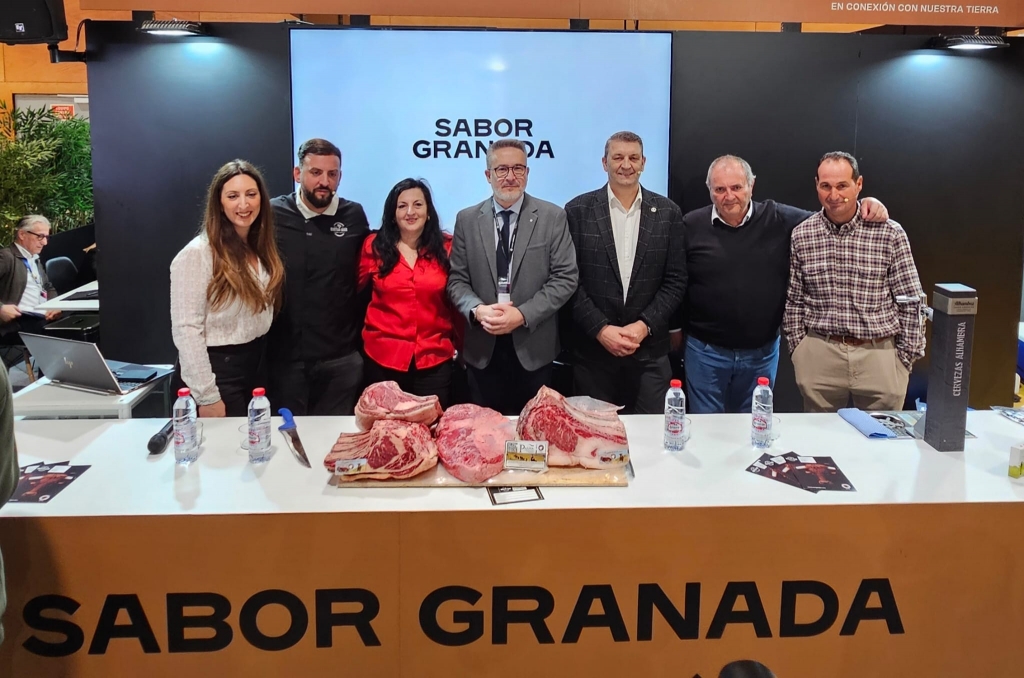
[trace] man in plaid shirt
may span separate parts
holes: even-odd
[[[925,342],[922,312],[923,293],[905,230],[895,221],[865,222],[859,215],[859,197],[863,184],[857,161],[850,153],[832,152],[821,158],[816,177],[818,197],[823,209],[798,225],[792,233],[789,282],[783,327],[807,412],[835,411],[846,406],[851,397],[856,408],[879,410],[902,409],[912,363],[924,355]]]

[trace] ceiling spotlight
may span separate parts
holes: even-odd
[[[938,48],[969,51],[993,49],[1009,47],[1009,43],[1002,36],[988,35],[942,35],[933,39],[933,46]]]
[[[139,31],[155,35],[170,36],[197,36],[206,34],[204,28],[201,23],[190,21],[175,20],[166,21],[150,20],[143,21],[139,29]]]

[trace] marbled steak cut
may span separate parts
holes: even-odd
[[[441,416],[442,410],[437,396],[420,397],[402,391],[394,380],[372,384],[363,391],[355,407],[357,426],[362,430],[368,430],[374,421],[384,419],[395,419],[431,425]]]
[[[435,431],[440,460],[448,472],[458,479],[468,483],[480,483],[500,473],[503,469],[505,442],[516,438],[515,424],[495,410],[471,404],[460,404],[449,407],[442,416]]]
[[[549,466],[579,466],[598,469],[622,466],[628,463],[628,446],[625,427],[617,413],[617,406],[590,399],[583,399],[577,402],[589,402],[593,407],[583,408],[574,403],[575,399],[567,399],[555,390],[542,386],[535,397],[526,404],[518,420],[517,429],[520,440],[545,440],[549,442],[548,461]]]
[[[377,480],[410,478],[437,466],[438,450],[427,426],[417,423],[394,420],[379,420],[374,422],[370,430],[362,433],[342,433],[324,461],[326,469],[334,473],[336,461],[366,458],[368,467],[364,472],[339,476],[342,481],[373,479]]]

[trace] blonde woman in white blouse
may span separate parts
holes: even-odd
[[[245,416],[253,388],[265,385],[263,340],[280,305],[284,270],[276,245],[272,212],[264,180],[256,167],[243,160],[234,160],[220,168],[209,187],[202,231],[180,251],[171,264],[171,306],[172,336],[179,353],[181,376],[196,400],[200,417]]]

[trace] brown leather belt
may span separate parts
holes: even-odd
[[[861,346],[863,345],[884,342],[893,337],[886,337],[871,339],[863,339],[851,336],[841,335],[828,335],[824,337],[827,341],[854,346]]]

